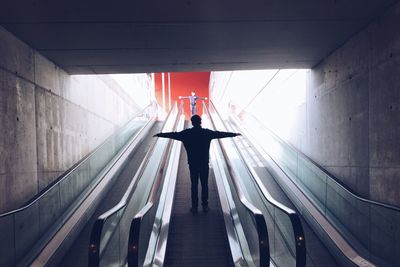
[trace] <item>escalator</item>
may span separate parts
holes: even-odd
[[[267,225],[261,211],[255,208],[237,176],[233,171],[235,163],[231,163],[225,149],[215,141],[212,145],[212,166],[209,179],[210,212],[194,214],[189,212],[190,194],[190,182],[185,153],[180,153],[181,147],[180,142],[161,140],[162,144],[153,143],[145,155],[139,158],[145,158],[138,168],[129,162],[120,176],[124,177],[132,168],[138,170],[133,180],[137,180],[134,186],[128,181],[117,183],[114,190],[119,198],[128,186],[122,201],[113,207],[116,202],[106,202],[112,200],[114,194],[110,194],[96,212],[91,221],[99,214],[105,212],[96,219],[92,230],[88,225],[82,232],[63,260],[61,266],[86,266],[87,260],[85,245],[90,232],[89,266],[107,266],[114,265],[123,266],[127,263],[132,266],[269,266],[272,262],[269,255]],[[164,131],[183,130],[184,116],[177,115],[173,128],[164,128]],[[216,128],[209,114],[210,119],[206,121],[210,128]],[[126,223],[132,220],[130,230]],[[152,132],[160,131],[153,128]],[[274,239],[279,234],[273,234]],[[280,258],[288,259],[286,255]],[[139,150],[142,156],[144,151]]]
[[[250,143],[244,135],[237,141],[240,150],[243,152],[244,156],[248,159],[251,166],[260,178],[260,180],[274,199],[288,207],[298,212],[295,206],[286,195],[265,166],[263,160],[251,143]],[[317,266],[332,267],[339,266],[339,265],[326,247],[310,227],[304,218],[300,217],[301,223],[303,227],[305,240],[306,240],[306,266],[319,267]],[[231,129],[235,131],[241,131],[233,124],[228,124],[228,129]]]
[[[310,203],[299,205],[300,200],[312,200],[312,197],[303,197],[299,191],[289,191],[300,188],[292,185],[285,188],[277,177],[287,176],[293,161],[289,154],[279,160],[267,158],[253,140],[247,134],[236,142],[230,140],[213,142],[211,147],[210,198],[211,210],[207,213],[190,214],[189,210],[190,204],[190,182],[185,153],[181,153],[181,144],[175,140],[165,145],[165,151],[155,173],[144,197],[135,200],[141,203],[124,221],[124,232],[118,232],[118,239],[127,245],[102,245],[114,248],[109,253],[122,260],[118,265],[139,266],[200,266],[204,265],[227,266],[333,266],[376,266],[362,257],[349,245],[345,251],[335,248],[337,242],[349,241],[337,236],[336,228],[325,217],[316,217]],[[241,123],[224,123],[211,103],[211,112],[206,111],[203,121],[206,127],[220,130],[243,131]],[[183,130],[184,118],[181,110],[176,123],[176,131]],[[110,221],[109,227],[113,228],[120,219]],[[102,246],[98,244],[90,247],[95,251]],[[112,262],[104,261],[97,264],[107,266]],[[106,214],[118,214],[117,209]],[[101,236],[111,235],[105,230]],[[385,262],[383,266],[396,266]]]
[[[176,106],[170,113],[163,126],[158,123],[153,127],[146,130],[146,137],[143,142],[136,140],[137,146],[128,153],[119,152],[116,160],[109,161],[108,155],[113,156],[111,152],[112,147],[124,147],[128,149],[121,136],[128,136],[128,132],[122,131],[102,148],[101,152],[90,157],[88,171],[97,177],[102,177],[84,197],[76,212],[80,217],[71,216],[75,225],[80,225],[81,230],[76,230],[73,235],[67,234],[57,253],[49,255],[49,262],[34,261],[36,266],[50,265],[75,266],[101,266],[119,265],[140,266],[212,265],[217,266],[269,266],[271,262],[266,219],[261,211],[252,204],[253,198],[242,183],[236,169],[245,167],[230,160],[224,144],[214,141],[211,150],[212,166],[209,181],[210,211],[206,213],[191,214],[188,209],[190,201],[190,183],[185,153],[181,153],[181,143],[168,140],[154,140],[151,136],[162,128],[166,131],[182,130],[184,123],[183,108],[178,112]],[[294,243],[295,239],[289,238],[292,243],[279,250],[272,246],[271,260],[276,253],[293,249],[301,252],[302,242]],[[104,194],[102,202],[94,208],[84,203],[100,193]],[[208,112],[205,121],[209,128],[217,127]],[[303,262],[295,256],[290,256],[290,262]],[[280,234],[281,242],[286,242],[281,234],[273,233],[274,241]],[[105,178],[112,179],[114,184],[102,183]],[[100,168],[100,161],[107,165],[106,172]],[[69,227],[69,221],[64,221],[62,227]],[[90,239],[89,250],[87,255],[88,238]],[[268,227],[276,227],[268,221]],[[47,250],[42,250],[41,254],[46,254]],[[74,175],[79,180],[82,176]]]
[[[171,141],[154,139],[150,134],[147,138],[152,138],[151,144],[145,152],[144,156],[140,158],[140,165],[135,171],[134,176],[130,180],[119,200],[117,203],[97,217],[90,231],[90,237],[89,250],[85,249],[88,253],[88,260],[87,262],[89,266],[125,266],[128,260],[128,240],[130,227],[130,223],[135,214],[143,209],[151,208],[150,202],[156,200],[154,197],[159,193],[162,188],[163,178],[166,163],[170,153]],[[175,104],[161,127],[162,131],[172,131],[176,129],[178,121],[178,110]],[[88,245],[87,241],[83,240],[84,244]],[[145,223],[145,226],[152,226]]]
[[[124,266],[127,262],[129,266],[166,266],[189,265],[204,266],[208,265],[217,266],[269,266],[268,238],[265,220],[260,212],[249,203],[244,196],[236,181],[227,181],[230,172],[225,165],[226,156],[217,145],[213,146],[213,165],[219,178],[219,185],[217,186],[212,172],[210,187],[210,205],[211,209],[208,213],[190,214],[188,208],[190,185],[185,153],[180,154],[181,144],[170,140],[158,140],[148,151],[141,165],[138,169],[137,182],[134,187],[130,185],[121,202],[97,218],[91,233],[89,251],[89,266],[108,266],[113,265]],[[175,127],[163,128],[163,131],[182,130],[184,119],[181,108],[180,114],[175,121]],[[129,231],[129,241],[127,235],[128,223],[133,216]],[[221,194],[223,190],[225,195],[222,201]],[[223,184],[220,179],[226,179]],[[239,179],[235,177],[230,180]]]
[[[88,258],[87,248],[93,224],[99,216],[110,209],[118,203],[128,187],[130,182],[140,165],[153,140],[152,136],[160,131],[162,126],[162,122],[156,122],[147,135],[140,144],[134,153],[130,157],[124,168],[118,176],[116,181],[99,205],[94,213],[88,221],[86,225],[82,230],[58,265],[67,267],[72,266],[87,266]]]
[[[166,164],[162,169],[162,173],[159,178],[158,186],[154,187],[146,205],[135,215],[132,221],[129,234],[128,255],[128,266],[254,266],[269,266],[269,260],[266,223],[261,213],[246,200],[236,182],[228,181],[230,174],[223,154],[217,143],[212,142],[211,156],[212,166],[209,184],[210,209],[207,214],[200,211],[196,214],[190,213],[190,182],[185,152],[181,154],[181,142],[173,141]],[[183,130],[184,117],[182,114],[177,130]]]
[[[258,209],[265,221],[268,235],[267,241],[268,251],[268,266],[292,266],[301,267],[306,266],[306,248],[307,240],[305,237],[302,224],[297,213],[272,197],[266,188],[262,186],[257,182],[259,178],[252,168],[248,165],[248,159],[236,144],[241,137],[227,140],[223,139],[220,142],[225,154],[225,159],[233,175],[237,187],[240,187],[243,195],[251,205]],[[214,125],[219,129],[226,131],[232,129],[227,129],[225,124],[221,117],[210,101],[209,114]],[[246,222],[242,225],[247,226]]]
[[[400,236],[398,235],[397,226],[400,222],[400,208],[369,200],[358,196],[344,185],[335,177],[305,155],[281,139],[251,115],[242,112],[241,119],[231,114],[230,119],[232,127],[241,131],[245,136],[240,149],[246,151],[248,158],[252,159],[252,165],[261,178],[263,185],[269,188],[273,195],[283,203],[299,211],[304,226],[307,240],[307,263],[311,266],[328,265],[335,262],[341,266],[399,266],[400,262],[398,256]],[[328,251],[333,256],[329,257],[321,249]],[[334,261],[325,262],[325,258],[333,258]],[[321,262],[321,254],[325,256]]]
[[[61,262],[60,266],[87,266],[108,266],[112,265],[125,266],[207,266],[328,266],[376,266],[358,254],[351,258],[348,251],[342,252],[332,245],[332,237],[336,236],[331,232],[323,233],[328,229],[338,230],[326,217],[324,223],[315,219],[314,211],[318,209],[312,201],[313,197],[304,197],[297,191],[302,187],[290,185],[285,187],[278,177],[289,176],[291,156],[276,159],[268,158],[244,128],[244,125],[234,120],[224,122],[211,102],[210,109],[204,108],[203,124],[206,128],[246,133],[243,137],[232,139],[213,141],[211,145],[209,186],[210,210],[207,214],[201,211],[197,214],[190,213],[190,178],[186,161],[186,153],[182,153],[182,144],[176,141],[151,139],[153,134],[160,131],[181,131],[184,126],[183,107],[179,111],[175,105],[162,127],[159,122],[153,127],[133,157],[125,158],[125,168],[119,173],[117,181],[80,234]],[[369,213],[378,212],[386,220],[393,217],[394,213],[383,213],[374,206]],[[308,204],[299,205],[299,200],[309,200]],[[87,255],[87,241],[90,235],[89,254]],[[397,266],[387,262],[383,262],[382,266]],[[350,246],[350,255],[356,250]],[[350,242],[344,234],[345,242]],[[311,187],[302,191],[311,191]],[[383,207],[391,211],[392,207]],[[393,240],[399,237],[394,235]]]

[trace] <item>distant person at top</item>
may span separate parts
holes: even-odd
[[[241,135],[240,133],[226,132],[215,131],[204,128],[201,127],[201,118],[198,114],[191,117],[192,127],[179,132],[158,133],[153,137],[160,137],[169,138],[182,141],[187,153],[191,182],[191,194],[192,206],[190,210],[193,213],[197,213],[198,205],[198,180],[200,179],[202,190],[202,195],[201,193],[203,211],[206,212],[209,210],[208,203],[208,195],[209,153],[210,143],[212,139],[216,139]]]
[[[196,115],[197,113],[197,108],[196,103],[198,99],[207,100],[207,97],[200,97],[196,95],[194,91],[192,91],[191,94],[191,96],[179,96],[179,99],[189,99],[190,101],[190,108],[191,116]]]

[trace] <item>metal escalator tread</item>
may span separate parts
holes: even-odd
[[[154,134],[159,132],[162,125],[162,122],[156,122],[148,134],[140,144],[137,150],[133,154],[117,178],[115,183],[101,202],[92,216],[79,234],[77,239],[76,239],[63,258],[58,266],[66,267],[75,266],[73,267],[87,266],[88,262],[88,248],[92,227],[97,217],[116,205],[124,194],[132,178],[135,174],[137,169],[141,163],[151,143]]]
[[[209,203],[210,211],[207,213],[203,213],[200,206],[198,214],[193,214],[189,211],[191,204],[191,197],[190,188],[191,186],[186,153],[184,150],[181,154],[176,187],[169,231],[166,255],[164,266],[205,266],[209,267],[218,266],[234,266],[227,239],[223,216],[219,201],[213,170],[210,168],[209,183]],[[199,182],[199,199],[201,195],[201,186]]]

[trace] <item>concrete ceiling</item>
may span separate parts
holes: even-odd
[[[153,72],[164,71],[196,71],[277,68],[309,68],[313,66],[380,15],[398,0],[230,0],[175,0],[171,1],[151,0],[140,1],[130,0],[65,0],[11,0],[6,2],[2,1],[0,11],[0,24],[35,49],[72,74],[97,73]]]

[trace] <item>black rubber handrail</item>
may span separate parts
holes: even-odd
[[[92,267],[93,266],[99,266],[100,262],[100,249],[101,235],[103,228],[104,224],[107,220],[109,218],[126,206],[139,181],[139,179],[142,175],[153,152],[157,141],[154,139],[135,175],[131,183],[121,199],[116,205],[98,217],[94,224],[92,228],[89,245],[88,258],[88,265]],[[165,126],[169,119],[172,113],[173,108],[169,113],[162,126],[161,125],[161,129]],[[174,125],[176,125],[176,118]]]
[[[139,267],[139,257],[140,241],[139,243],[140,236],[140,232],[143,219],[153,207],[156,201],[157,193],[160,189],[166,169],[167,162],[169,162],[171,149],[173,140],[169,140],[167,149],[164,151],[168,151],[163,158],[162,162],[159,166],[157,172],[157,176],[146,204],[134,217],[132,221],[130,226],[128,246],[128,257],[127,261],[129,266]],[[181,107],[178,114],[177,119],[183,114],[183,104],[181,101]],[[174,129],[176,129],[179,119],[175,121]]]
[[[73,166],[65,172],[50,185],[45,189],[44,189],[38,194],[32,198],[21,207],[4,213],[0,214],[0,218],[3,217],[8,216],[12,214],[17,213],[28,208],[37,202],[42,198],[47,195],[49,191],[67,178],[69,174],[73,172],[78,168],[88,159],[94,154],[109,140],[116,134],[118,133],[118,130],[117,130],[110,136],[101,144],[97,147],[90,153],[79,161]],[[151,104],[146,107],[140,112],[139,112],[130,120],[125,124],[119,128],[120,129],[127,125],[135,119],[140,115],[148,108],[152,106],[152,104]],[[136,135],[139,135],[140,133],[147,125],[151,120],[145,124],[142,128]]]
[[[346,191],[354,197],[361,201],[366,203],[384,207],[395,211],[400,212],[400,207],[393,205],[381,202],[368,199],[363,197],[359,195],[342,182],[334,175],[321,166],[308,156],[288,142],[280,138],[280,137],[267,127],[254,116],[253,115],[246,112],[242,111],[243,112],[250,116],[255,120],[261,125],[263,129],[270,133],[270,134],[296,152],[309,161],[316,167],[325,174],[331,179],[339,185],[342,189]]]
[[[260,260],[260,266],[265,267],[270,266],[270,253],[269,242],[268,231],[265,219],[261,211],[248,201],[241,189],[237,181],[239,178],[233,170],[233,168],[229,160],[228,161],[229,157],[226,152],[222,144],[221,140],[218,139],[222,153],[230,175],[236,192],[240,200],[243,205],[250,213],[254,219],[256,225],[258,237],[259,250]],[[208,116],[214,129],[216,128],[215,124],[210,114],[209,110],[205,104],[203,104],[203,108]]]
[[[301,221],[299,216],[296,212],[273,198],[266,189],[263,185],[259,176],[256,172],[250,165],[248,161],[244,156],[242,152],[237,145],[235,141],[232,141],[238,153],[246,168],[253,178],[254,182],[262,193],[266,200],[272,205],[280,210],[288,216],[291,222],[294,235],[295,245],[296,267],[306,267],[306,256],[305,237]],[[220,119],[225,128],[228,129],[220,114],[211,100],[210,99],[210,104],[211,104],[215,112]]]

